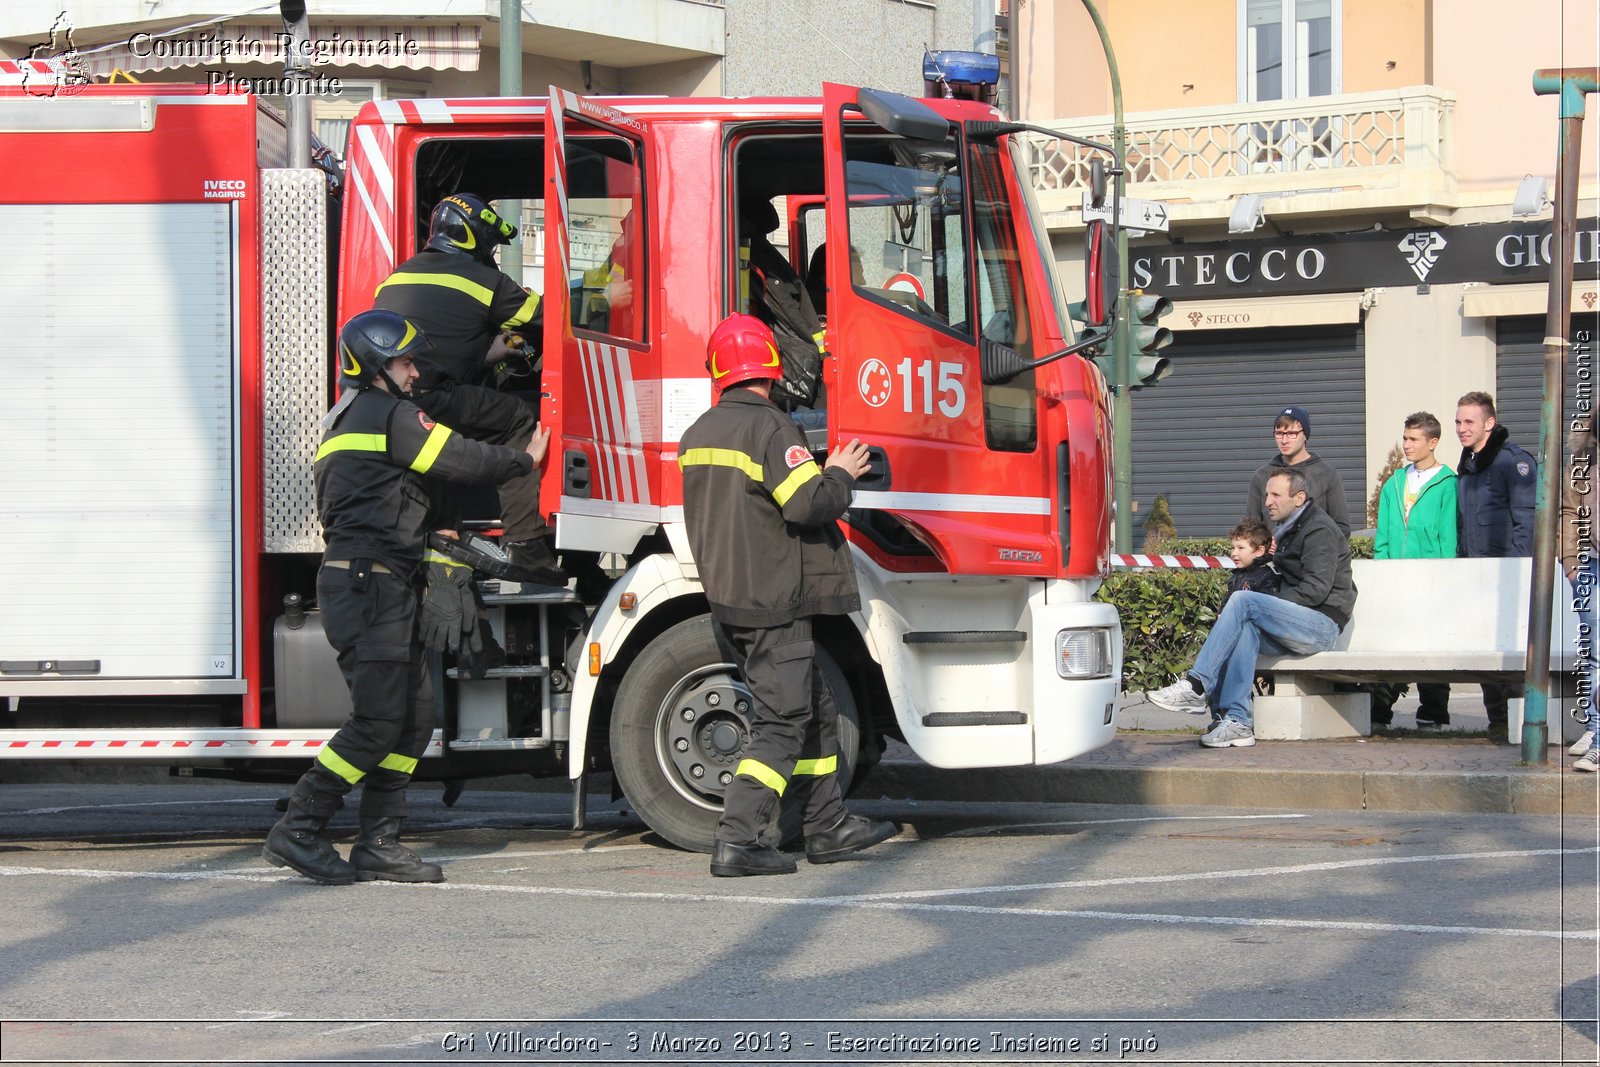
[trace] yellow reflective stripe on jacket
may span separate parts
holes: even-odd
[[[352,785],[359,783],[366,773],[357,768],[341,757],[326,744],[321,747],[316,758],[316,762],[343,780]]]
[[[680,470],[685,470],[691,466],[719,466],[730,467],[741,471],[758,483],[764,484],[764,474],[762,465],[743,452],[732,449],[716,448],[694,448],[680,454],[679,461]]]
[[[540,298],[537,294],[530,291],[525,301],[515,314],[501,325],[501,329],[509,330],[527,323],[532,320],[540,302]]]
[[[343,451],[358,451],[387,452],[387,435],[379,434],[348,433],[330,437],[321,444],[314,458],[314,463],[333,453]]]
[[[837,755],[819,759],[797,759],[793,773],[797,776],[802,775],[821,776],[837,772]]]
[[[487,307],[492,304],[494,293],[490,288],[452,274],[442,273],[437,274],[408,272],[398,272],[391,275],[377,287],[376,293],[391,285],[431,285],[454,289],[466,294]]]
[[[799,488],[814,478],[820,477],[821,471],[813,460],[807,460],[804,464],[794,469],[790,476],[774,490],[772,494],[774,499],[780,507],[784,506]]]
[[[413,774],[418,763],[416,758],[404,756],[396,753],[389,753],[379,764],[380,768],[403,773],[408,775]]]
[[[410,465],[410,469],[420,474],[426,474],[431,468],[452,432],[449,427],[437,423],[430,432],[427,439]]]
[[[744,775],[772,789],[781,797],[786,787],[786,779],[770,767],[756,760],[745,758],[740,761],[735,770],[735,775]]]

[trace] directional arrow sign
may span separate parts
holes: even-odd
[[[1120,225],[1128,229],[1164,232],[1168,230],[1168,218],[1165,205],[1160,202],[1124,197],[1121,202]],[[1085,221],[1096,219],[1112,222],[1112,210],[1109,198],[1103,206],[1096,207],[1091,204],[1089,191],[1084,191],[1083,216]]]

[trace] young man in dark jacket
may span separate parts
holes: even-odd
[[[1269,520],[1264,501],[1266,480],[1270,475],[1293,468],[1302,473],[1310,500],[1326,513],[1347,537],[1351,527],[1342,481],[1337,468],[1308,449],[1312,425],[1307,411],[1299,406],[1289,406],[1280,410],[1274,420],[1274,435],[1279,454],[1255,472],[1250,485],[1245,513],[1248,518]]]
[[[1252,703],[1256,658],[1261,649],[1271,654],[1309,654],[1330,649],[1350,617],[1356,597],[1348,538],[1325,512],[1309,501],[1304,476],[1294,467],[1270,475],[1265,488],[1265,506],[1274,523],[1275,565],[1283,580],[1276,596],[1245,590],[1232,595],[1216,620],[1191,670],[1170,685],[1145,695],[1152,704],[1175,711],[1205,710],[1208,694],[1215,694],[1212,703],[1224,715],[1199,742],[1209,748],[1254,746]]]
[[[1485,392],[1473,391],[1459,398],[1455,424],[1462,451],[1457,470],[1458,533],[1456,550],[1462,558],[1531,556],[1538,472],[1535,458],[1509,440],[1508,430],[1497,422],[1493,398]],[[1520,686],[1487,681],[1482,683],[1490,741],[1508,741],[1508,700],[1522,691]]]
[[[749,736],[726,793],[710,866],[713,876],[788,874],[797,866],[764,837],[772,816],[792,778],[811,778],[804,811],[805,849],[811,863],[831,862],[893,836],[897,826],[848,814],[837,775],[837,710],[814,660],[811,616],[856,611],[860,604],[852,562],[837,523],[849,505],[856,479],[867,470],[867,450],[857,439],[835,449],[822,469],[817,466],[797,425],[771,402],[768,393],[784,372],[771,330],[753,316],[736,314],[719,325],[708,342],[708,367],[719,399],[683,434],[679,451],[688,539],[724,654],[740,665],[753,698]]]

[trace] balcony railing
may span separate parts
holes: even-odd
[[[1453,178],[1449,131],[1455,96],[1431,87],[1415,87],[1402,90],[1133,114],[1127,120],[1129,182],[1140,184],[1140,196],[1183,195],[1197,182],[1226,182],[1232,187],[1272,190],[1303,183],[1309,171],[1330,186],[1360,186],[1392,182],[1394,170],[1427,172]],[[1037,190],[1069,192],[1087,187],[1091,151],[1069,143],[1034,135],[1030,140],[1027,158]],[[1039,124],[1107,144],[1112,139],[1109,115],[1091,119],[1046,121]]]

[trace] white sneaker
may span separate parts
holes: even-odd
[[[1600,751],[1590,750],[1573,762],[1572,769],[1579,772],[1594,773],[1600,770]]]
[[[1199,742],[1202,746],[1215,748],[1226,747],[1249,747],[1256,744],[1252,727],[1232,718],[1224,718],[1213,726],[1211,730],[1200,738]]]
[[[1154,691],[1146,691],[1145,696],[1147,701],[1165,710],[1195,714],[1207,712],[1207,706],[1204,696],[1196,692],[1186,676],[1182,676],[1170,684]]]
[[[1568,754],[1575,756],[1581,756],[1587,752],[1592,745],[1595,737],[1595,731],[1587,728],[1577,741],[1568,748]]]

